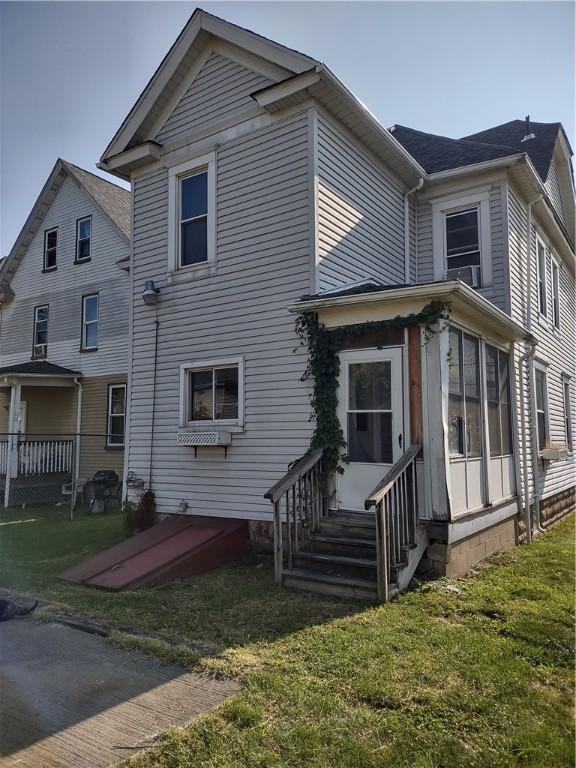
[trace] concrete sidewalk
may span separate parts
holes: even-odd
[[[211,709],[239,689],[233,682],[208,679],[173,666],[163,665],[154,658],[117,649],[102,638],[57,624],[43,624],[28,618],[0,623],[0,766],[25,768],[101,768],[131,756],[141,749],[152,745],[157,733],[170,727],[182,725]]]

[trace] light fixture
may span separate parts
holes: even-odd
[[[149,306],[153,306],[157,304],[158,299],[159,289],[155,285],[153,280],[147,280],[144,285],[144,289],[142,294],[142,298],[144,303]]]

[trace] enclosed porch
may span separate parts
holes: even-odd
[[[518,513],[519,457],[512,363],[515,342],[528,339],[526,331],[468,286],[458,281],[423,285],[391,287],[371,285],[304,300],[290,309],[315,318],[308,345],[324,344],[336,359],[337,385],[333,403],[329,386],[315,381],[313,399],[317,428],[310,451],[266,494],[274,506],[277,581],[297,587],[384,600],[406,587],[423,559],[437,571],[440,558],[447,573],[451,569],[450,548],[501,525],[496,540],[505,546],[515,534]],[[339,446],[325,426],[335,414],[340,431]],[[316,346],[310,359],[319,358],[330,368],[330,354],[321,354]],[[457,561],[461,572],[473,564],[467,557]]]

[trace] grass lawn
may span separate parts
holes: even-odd
[[[159,748],[134,759],[136,768],[310,767],[315,768],[498,768],[508,766],[558,768],[574,766],[573,699],[574,519],[570,518],[533,545],[496,557],[493,564],[464,580],[431,582],[387,605],[372,608],[274,588],[269,563],[252,561],[230,566],[178,586],[114,595],[58,583],[53,574],[120,537],[118,516],[70,522],[46,515],[26,524],[0,520],[0,586],[56,600],[102,618],[150,629],[218,653],[192,654],[175,647],[169,653],[204,671],[233,675],[244,683],[243,691],[213,713],[184,729],[168,733]]]

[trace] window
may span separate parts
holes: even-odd
[[[126,403],[126,384],[113,384],[108,387],[107,428],[107,447],[117,448],[124,447],[125,437]]]
[[[49,305],[35,307],[34,312],[33,350],[33,358],[45,358],[47,355],[48,331]]]
[[[555,327],[559,329],[560,327],[560,302],[559,279],[560,270],[559,265],[555,259],[552,259],[552,321]]]
[[[82,317],[82,350],[95,350],[98,346],[99,299],[98,293],[93,295],[84,296],[82,300],[83,304]]]
[[[539,368],[535,368],[535,375],[536,403],[537,427],[537,434],[538,446],[540,450],[544,449],[548,441],[548,428],[547,405],[547,383],[546,372]]]
[[[491,458],[513,454],[511,421],[510,374],[509,354],[486,344],[486,375],[489,437]]]
[[[470,459],[482,456],[482,428],[479,365],[479,340],[451,327],[450,332],[449,400],[449,451],[451,455],[460,455]]]
[[[215,152],[169,169],[169,214],[170,220],[168,249],[171,272],[185,268],[204,269],[209,268],[215,262],[216,248],[215,223],[216,219],[215,168]]]
[[[44,271],[56,270],[57,266],[58,228],[54,228],[45,231],[44,236],[44,265],[43,267]]]
[[[546,277],[546,249],[544,243],[538,239],[537,242],[537,262],[538,284],[538,301],[539,311],[545,318],[547,314]]]
[[[76,263],[90,260],[91,256],[91,217],[88,216],[77,220],[76,225],[76,254],[75,259]]]
[[[243,420],[243,364],[241,360],[211,361],[191,366],[181,366],[181,427],[191,424],[210,428],[210,424],[231,425],[241,425]]]
[[[564,410],[565,432],[566,444],[571,451],[573,446],[572,435],[571,408],[570,397],[570,380],[563,376],[563,400]]]
[[[490,233],[490,207],[489,190],[484,188],[475,193],[448,198],[443,198],[432,201],[433,248],[434,258],[434,280],[459,279],[474,287],[489,286],[492,280],[491,242]]]

